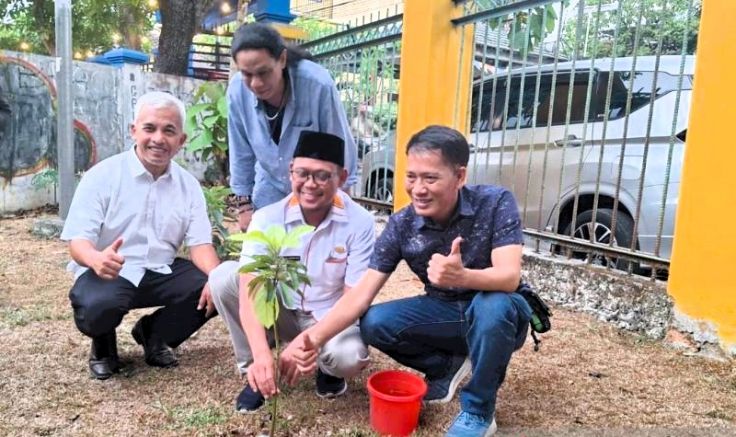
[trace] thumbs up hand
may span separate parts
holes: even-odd
[[[462,287],[462,282],[465,275],[465,269],[462,262],[461,245],[463,238],[458,236],[452,243],[450,252],[447,256],[439,254],[432,255],[428,265],[427,272],[430,282],[435,285],[443,288]]]
[[[300,377],[311,373],[317,368],[317,360],[319,353],[319,349],[312,341],[307,332],[303,332],[293,340],[289,344],[281,353],[279,357],[279,367],[282,376],[287,384],[294,385]]]
[[[99,252],[94,263],[90,266],[100,278],[111,280],[117,278],[125,260],[118,252],[123,243],[123,238],[118,238],[109,246]]]
[[[304,336],[303,343],[305,352],[306,351],[316,351],[317,349],[315,345],[313,343],[311,339],[308,334],[305,334]]]

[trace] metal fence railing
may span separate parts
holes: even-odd
[[[354,193],[355,197],[362,202],[381,208],[391,208],[393,192],[395,133],[398,105],[399,66],[401,47],[402,14],[379,17],[374,21],[305,43],[301,46],[311,52],[316,61],[328,69],[334,78],[347,114],[352,132],[358,147],[360,182]]]
[[[189,53],[187,72],[187,76],[207,80],[216,80],[227,81],[230,73],[230,62],[231,58],[230,49],[230,37],[221,37],[226,42],[221,42],[218,38],[214,43],[196,42],[192,44]],[[155,68],[157,52],[155,51],[149,62],[141,67],[143,71],[153,72]]]
[[[190,53],[190,64],[189,68],[191,76],[202,79],[215,80],[227,80],[230,72],[230,45],[228,40],[226,43],[219,42],[219,38],[213,43],[207,43],[201,42],[193,44]]]
[[[619,269],[665,276],[668,268],[692,87],[695,43],[701,4],[699,0],[526,0],[516,2],[466,1],[466,15],[452,21],[458,27],[472,26],[476,36],[473,56],[476,61],[472,76],[461,80],[473,89],[467,129],[473,147],[469,169],[469,183],[497,183],[514,191],[527,235],[535,247]]]

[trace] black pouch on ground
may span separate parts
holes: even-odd
[[[534,350],[538,352],[541,341],[537,338],[536,334],[548,332],[551,328],[551,321],[552,313],[549,307],[535,291],[528,285],[528,284],[521,282],[515,293],[520,294],[527,302],[531,308],[532,312],[532,316],[530,321],[531,329],[531,334],[534,341]]]

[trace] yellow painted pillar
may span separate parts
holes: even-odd
[[[397,136],[394,181],[394,209],[398,210],[410,202],[404,187],[404,178],[406,163],[405,147],[411,135],[431,124],[443,124],[465,132],[467,124],[472,62],[474,49],[472,25],[456,28],[449,20],[461,16],[462,8],[456,7],[451,0],[405,0],[404,7],[402,35]]]
[[[730,28],[730,21],[736,14],[736,1],[704,0],[698,39],[694,87],[677,213],[674,242],[668,290],[678,310],[692,319],[712,323],[716,328],[723,348],[736,354],[736,278],[734,274],[734,254],[736,250],[736,171],[736,148],[733,143],[733,124],[736,119],[736,87],[732,84],[736,65],[736,32],[723,30]]]

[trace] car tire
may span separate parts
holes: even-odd
[[[368,185],[367,197],[374,200],[391,203],[393,202],[393,179],[382,175],[371,178]]]
[[[634,229],[634,220],[629,214],[623,211],[618,211],[616,218],[616,230],[612,231],[614,210],[607,208],[602,208],[597,211],[594,225],[593,220],[593,210],[587,210],[577,215],[573,237],[590,241],[591,233],[595,233],[594,241],[599,244],[608,246],[613,236],[615,246],[626,248],[631,248]],[[639,264],[607,255],[593,254],[592,264],[607,266],[622,270],[628,270],[630,266],[634,272],[638,272]],[[572,251],[572,258],[583,259],[587,258],[587,253],[578,251]],[[565,227],[564,235],[571,235],[572,222]]]

